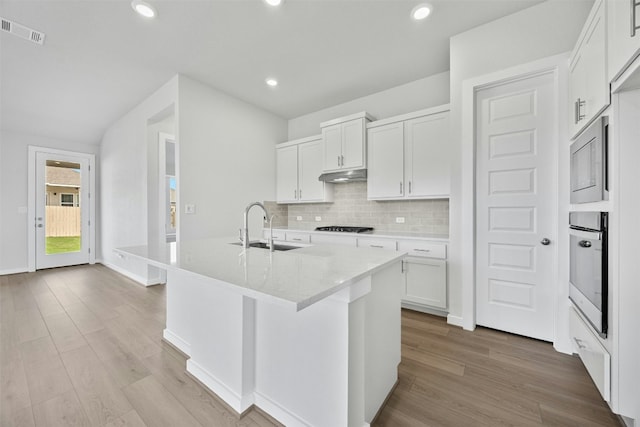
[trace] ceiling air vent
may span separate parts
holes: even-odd
[[[0,18],[1,20],[1,27],[2,31],[7,32],[14,35],[37,44],[42,45],[44,44],[45,34],[41,32],[34,30],[12,21],[8,20],[4,18]]]

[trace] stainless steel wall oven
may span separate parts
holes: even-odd
[[[607,236],[608,212],[570,212],[570,283],[569,296],[574,305],[580,310],[600,336],[606,337],[608,328],[608,260]]]

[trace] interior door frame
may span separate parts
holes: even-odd
[[[90,250],[89,255],[89,264],[96,264],[96,233],[95,229],[96,223],[95,219],[96,215],[95,155],[92,154],[28,145],[28,196],[27,218],[28,258],[28,271],[32,272],[36,271],[36,232],[35,228],[36,216],[36,191],[37,153],[44,153],[57,155],[81,157],[87,159],[89,166],[89,223],[89,238],[88,246]]]
[[[556,212],[552,237],[556,243],[552,278],[558,286],[554,303],[554,347],[559,351],[571,353],[568,326],[568,294],[568,286],[560,286],[568,282],[568,234],[561,231],[567,226],[559,220],[563,213],[568,213],[568,185],[569,175],[568,168],[558,169],[559,164],[568,164],[569,137],[567,124],[568,118],[567,102],[568,82],[568,52],[462,81],[462,130],[460,162],[461,183],[459,197],[461,222],[458,236],[461,296],[461,308],[460,317],[450,314],[447,322],[472,331],[476,326],[476,190],[476,92],[483,89],[544,73],[553,73],[557,108],[556,132],[558,148],[555,152],[555,169],[558,187],[557,196],[554,202]]]

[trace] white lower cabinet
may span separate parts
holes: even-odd
[[[447,311],[447,246],[445,242],[416,239],[399,239],[388,236],[343,234],[333,233],[296,231],[290,230],[274,229],[274,240],[294,243],[318,245],[327,244],[407,252],[408,256],[403,262],[403,267],[405,274],[405,281],[402,296],[403,307],[438,314]],[[269,230],[264,228],[263,235],[266,240],[269,235]]]
[[[412,257],[407,257],[404,262],[405,280],[405,288],[403,294],[403,300],[412,303],[445,310],[447,309],[447,282],[446,261],[433,259]]]
[[[291,232],[287,231],[285,240],[291,242],[302,243],[306,244],[310,243],[311,239],[309,233],[299,232]]]
[[[390,239],[369,237],[358,237],[357,242],[357,247],[366,247],[371,248],[391,250],[395,251],[397,248],[397,244],[394,239]]]
[[[611,397],[611,359],[609,354],[589,327],[573,306],[570,310],[570,335],[574,348],[574,352],[578,354],[590,375],[600,393],[605,401],[610,401]]]

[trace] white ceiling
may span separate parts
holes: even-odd
[[[533,5],[542,0],[431,0],[435,10],[431,18],[421,22],[412,21],[408,14],[420,0],[286,0],[281,7],[275,9],[258,0],[148,0],[158,11],[157,19],[147,20],[134,13],[128,0],[84,0],[66,1],[0,0],[0,16],[45,33],[45,44],[41,46],[2,32],[0,36],[1,129],[95,144],[99,142],[107,127],[176,74],[181,73],[288,119],[444,71],[449,70],[449,37],[474,27]],[[268,76],[276,76],[281,84],[275,89],[267,87],[263,81]]]

